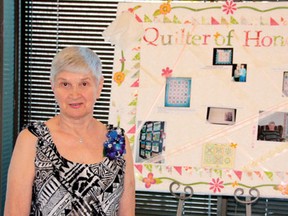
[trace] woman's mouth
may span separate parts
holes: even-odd
[[[71,103],[69,104],[71,108],[76,109],[77,109],[83,104],[81,103]]]

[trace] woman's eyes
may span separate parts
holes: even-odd
[[[60,86],[67,87],[69,86],[69,83],[67,82],[62,82],[61,81]]]
[[[82,86],[87,86],[89,84],[86,82],[82,82]]]
[[[68,82],[62,82],[61,81],[60,86],[64,87],[68,87],[72,86],[72,84]],[[81,87],[84,87],[89,86],[89,82],[85,81],[82,82],[78,84],[80,88]]]

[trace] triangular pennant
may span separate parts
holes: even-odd
[[[162,172],[162,165],[154,165],[154,169],[155,168],[160,172]]]
[[[139,78],[140,72],[140,70],[138,70],[130,77],[133,78]]]
[[[134,65],[134,69],[139,69],[140,67],[140,62],[138,62]]]
[[[281,179],[285,178],[284,177],[284,172],[279,172],[279,171],[274,173]]]
[[[132,133],[133,135],[136,131],[136,126],[135,125],[131,128],[130,129],[127,133],[130,134]]]
[[[163,23],[172,23],[172,21],[166,16],[164,16],[163,21]]]
[[[232,16],[230,18],[230,23],[233,24],[239,24],[237,20]]]
[[[287,20],[282,17],[281,18],[281,22],[283,25],[287,25]]]
[[[245,17],[241,17],[241,25],[248,25],[249,23]]]
[[[272,26],[279,25],[276,21],[276,20],[270,17],[270,25]]]
[[[134,100],[129,103],[129,106],[136,106],[137,104],[137,98],[134,99]]]
[[[128,124],[132,125],[130,124],[135,124],[136,120],[136,116],[134,116],[128,123]]]
[[[152,172],[152,164],[144,164],[144,167],[150,172]]]
[[[234,170],[235,175],[237,176],[240,181],[242,177],[242,175],[243,172],[242,171]]]
[[[190,166],[185,166],[183,167],[185,171],[192,175],[193,173],[193,168]]]
[[[209,24],[206,19],[206,18],[202,16],[201,23],[201,24],[206,25],[204,24]]]
[[[173,23],[177,24],[181,24],[181,23],[177,16],[174,15],[173,19]]]
[[[182,167],[180,166],[174,166],[174,168],[181,176],[182,174]]]
[[[136,108],[133,108],[128,114],[132,115],[136,115]]]
[[[135,19],[139,22],[143,22],[141,18],[136,14],[135,15]]]
[[[129,139],[129,143],[134,143],[135,139],[135,136],[133,134]]]
[[[183,24],[191,24],[193,23],[189,20],[187,20],[183,22],[185,23]]]
[[[214,169],[214,173],[218,174],[221,179],[222,177],[222,170],[220,169]]]
[[[130,86],[133,87],[139,87],[139,79],[138,79]]]
[[[223,17],[221,17],[221,24],[226,24],[226,25],[230,23]]]
[[[169,174],[173,173],[172,172],[172,166],[166,166],[166,169]]]
[[[140,60],[140,52],[138,52],[133,58],[132,60]]]
[[[142,164],[134,164],[135,168],[142,174],[143,166]]]
[[[264,172],[267,177],[271,180],[273,180],[273,172],[269,172],[267,171],[265,172]]]
[[[254,171],[254,172],[256,175],[257,176],[261,179],[263,179],[263,176],[261,172],[259,171]]]
[[[146,15],[144,15],[144,22],[147,22],[151,23],[153,21]]]
[[[213,17],[211,17],[211,24],[214,25],[219,25],[220,23]]]

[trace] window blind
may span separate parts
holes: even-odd
[[[94,108],[94,114],[102,122],[107,123],[109,112],[109,103],[112,74],[114,48],[109,44],[105,43],[101,35],[102,31],[116,18],[117,2],[113,1],[67,1],[63,0],[41,1],[34,0],[32,1],[24,1],[23,25],[23,46],[21,76],[21,105],[20,109],[21,115],[20,125],[24,125],[31,121],[39,120],[44,121],[52,117],[59,111],[57,107],[50,87],[49,74],[52,59],[56,53],[64,47],[74,45],[87,46],[96,52],[99,56],[103,65],[103,74],[105,78],[105,82],[101,96]]]
[[[1,127],[1,133],[1,156],[0,154],[1,168],[0,172],[1,174],[1,185],[0,191],[1,195],[0,200],[1,200],[0,207],[0,215],[3,215],[3,208],[5,200],[6,190],[7,171],[9,166],[10,158],[12,153],[14,138],[14,82],[14,71],[15,67],[14,56],[14,33],[15,35],[14,25],[15,21],[14,16],[15,16],[14,11],[14,1],[5,0],[0,2],[1,18],[1,42],[0,50],[1,48],[0,61],[0,84],[1,88],[0,95],[0,105],[1,121],[0,119]]]

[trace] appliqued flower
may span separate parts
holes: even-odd
[[[170,14],[171,9],[171,5],[168,3],[164,3],[160,5],[160,13],[164,15],[168,14],[169,12]]]
[[[124,72],[120,71],[121,72],[116,72],[114,75],[113,80],[119,85],[121,85],[125,78],[125,76]]]
[[[222,5],[223,10],[222,11],[227,14],[231,13],[232,14],[237,10],[236,3],[232,2],[234,1],[232,0],[231,1],[227,0],[223,6]]]
[[[162,74],[161,75],[165,77],[170,77],[172,74],[173,70],[168,67],[167,67],[163,69],[162,70]]]
[[[281,184],[277,185],[275,189],[280,191],[283,195],[288,195],[288,184],[284,182],[281,182]]]
[[[232,187],[238,187],[239,185],[237,181],[235,181],[232,183]]]
[[[124,130],[120,128],[114,128],[111,126],[108,127],[107,139],[104,144],[104,156],[108,157],[111,161],[120,157],[124,154],[126,153],[125,146],[125,141]]]
[[[151,173],[148,173],[147,177],[143,178],[143,180],[141,180],[145,183],[145,187],[147,188],[150,188],[152,184],[155,184],[156,183],[156,179],[153,178],[153,173],[149,172]]]
[[[221,188],[222,189],[224,188],[223,181],[218,178],[216,179],[213,178],[212,180],[213,181],[208,184],[212,187],[208,188],[214,192],[214,193],[219,192],[221,192]]]

